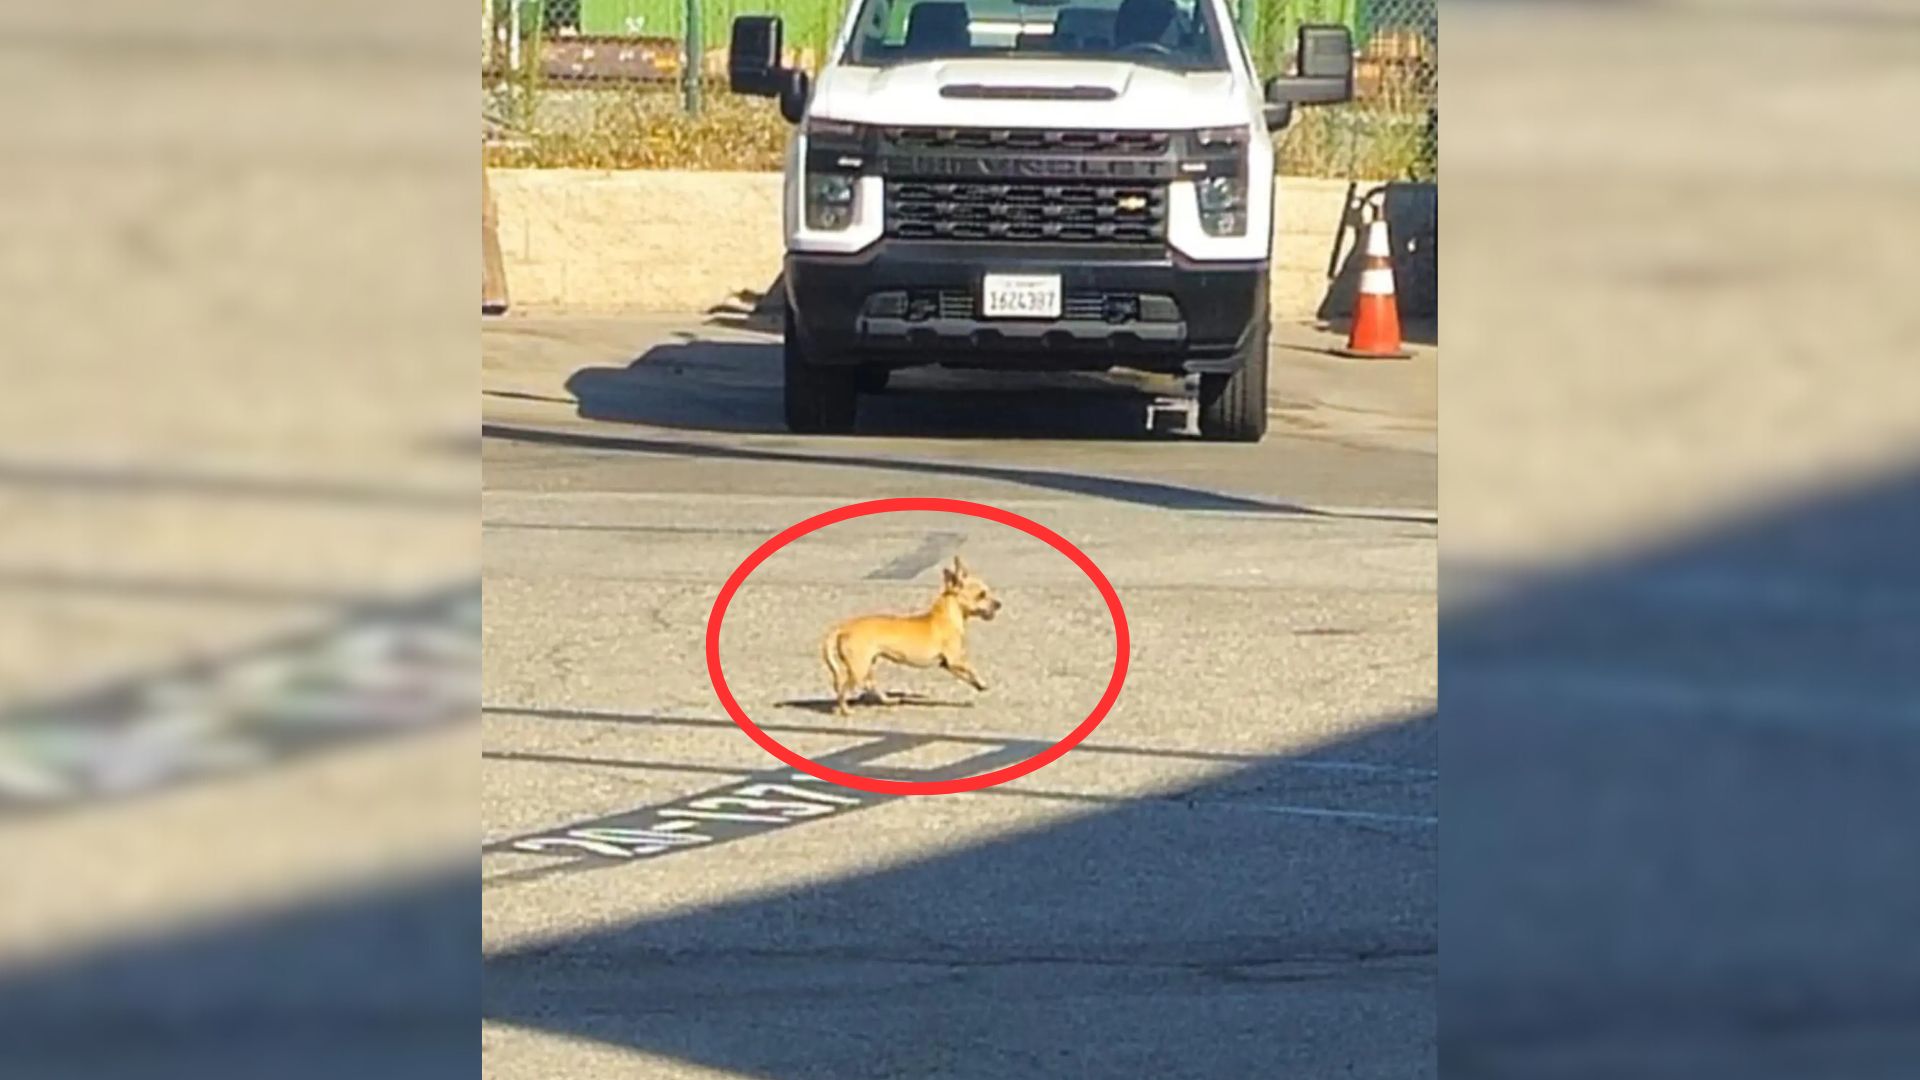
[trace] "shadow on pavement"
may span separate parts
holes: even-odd
[[[1441,897],[1445,947],[1443,1060],[1449,1077],[1870,1077],[1908,1075],[1920,1049],[1920,950],[1913,932],[1920,866],[1911,856],[1920,785],[1920,472],[1908,472],[1756,512],[1680,542],[1533,581],[1441,617],[1447,842]]]
[[[771,283],[763,290],[739,290],[726,300],[706,311],[708,325],[739,330],[747,330],[778,335],[782,332],[784,311],[784,271],[777,272]]]
[[[902,709],[910,710],[927,708],[948,709],[970,709],[975,707],[972,701],[946,699],[926,694],[895,689],[887,692],[894,695],[890,701],[881,702],[868,698],[849,700],[850,717],[881,717]],[[835,700],[830,698],[794,699],[775,703],[775,707],[831,716],[837,713]]]
[[[272,1077],[278,1080],[431,1080],[475,1075],[474,1014],[480,977],[478,880],[472,863],[236,919],[167,932],[22,969],[0,970],[0,1039],[9,1076],[213,1080]]]
[[[1433,1050],[1437,843],[1431,822],[1306,823],[1273,807],[1322,798],[1328,775],[1273,759],[1187,790],[1124,802],[1053,824],[873,871],[611,928],[487,958],[484,1009],[490,1019],[643,1050],[736,1075],[777,1078],[916,1076],[1360,1076],[1401,1079],[1430,1072]],[[1429,768],[1437,753],[1431,716],[1313,754]],[[1431,813],[1432,779],[1392,782],[1370,773],[1373,801],[1410,814]],[[645,870],[620,870],[636,888],[645,888]]]
[[[1146,410],[1154,395],[1104,375],[1081,373],[961,372],[924,368],[895,373],[886,391],[860,397],[858,432],[864,435],[910,435],[923,438],[968,437],[1137,440],[1168,437],[1146,430]],[[657,345],[623,368],[589,367],[574,373],[566,383],[582,418],[703,431],[783,434],[781,348],[779,342],[689,341]]]
[[[1146,480],[1100,476],[1044,469],[876,456],[825,454],[632,436],[615,436],[482,423],[482,439],[683,457],[830,465],[936,475],[955,475],[1000,481],[1168,509],[1232,511],[1333,519],[1363,519],[1421,524],[1436,524],[1437,514],[1426,511],[1334,511]]]

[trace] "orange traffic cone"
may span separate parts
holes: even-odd
[[[1370,224],[1352,327],[1346,348],[1335,350],[1341,356],[1370,359],[1404,359],[1412,355],[1403,348],[1391,259],[1391,250],[1386,222],[1378,218]]]

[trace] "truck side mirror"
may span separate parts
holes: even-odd
[[[732,26],[728,62],[729,84],[733,93],[778,98],[783,117],[791,123],[798,123],[804,114],[810,90],[810,78],[806,71],[786,68],[782,63],[783,23],[778,16],[753,15],[737,17]]]
[[[1264,86],[1268,127],[1277,130],[1290,122],[1293,106],[1340,103],[1353,99],[1354,55],[1351,31],[1346,26],[1335,24],[1309,24],[1301,26],[1298,33],[1296,74],[1271,77]]]
[[[779,95],[786,82],[781,64],[783,27],[780,17],[752,15],[737,17],[732,24],[728,63],[730,89],[737,94],[772,97]]]
[[[809,74],[805,70],[787,69],[783,71],[783,83],[779,95],[779,104],[782,115],[789,123],[798,124],[803,119],[810,94],[811,82]]]

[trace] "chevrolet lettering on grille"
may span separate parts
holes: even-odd
[[[887,155],[879,160],[880,172],[893,176],[922,176],[1153,179],[1171,179],[1176,171],[1171,161],[1083,158],[1033,158],[947,155]]]

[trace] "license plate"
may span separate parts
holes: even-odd
[[[1016,275],[986,274],[983,283],[983,316],[987,318],[1025,318],[1058,319],[1063,308],[1060,275]]]

